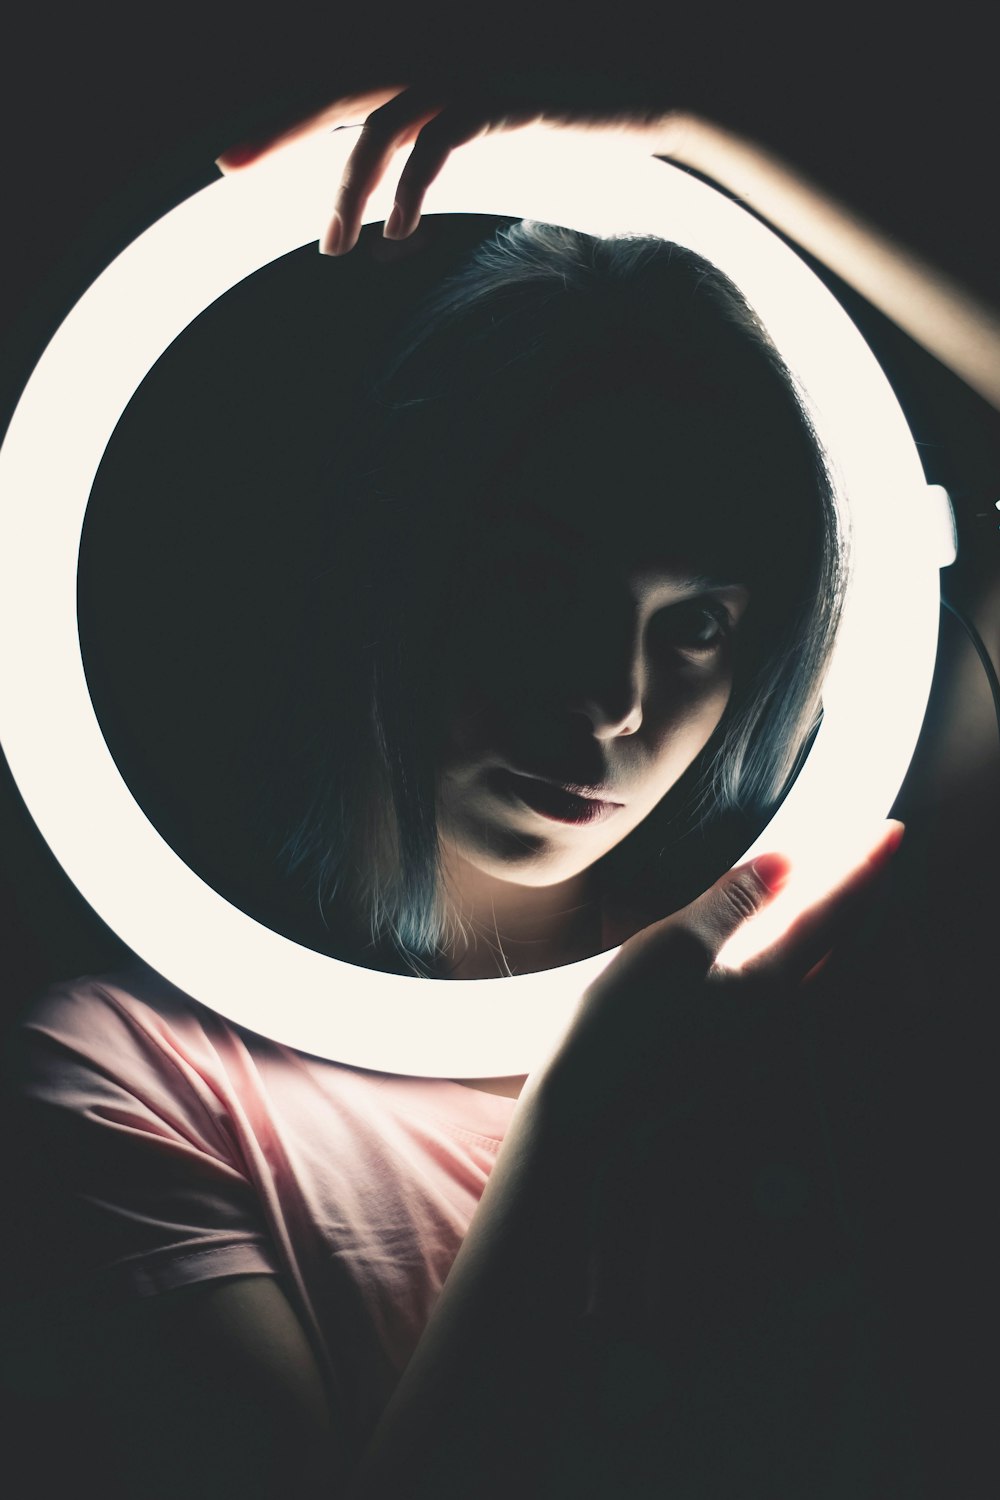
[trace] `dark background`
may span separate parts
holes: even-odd
[[[18,14],[4,36],[2,112],[4,233],[0,247],[0,402],[5,416],[59,317],[114,252],[173,202],[211,178],[216,152],[303,107],[434,66],[446,74],[515,70],[522,92],[570,109],[684,105],[746,130],[995,305],[1000,238],[994,206],[995,90],[993,41],[955,6],[927,21],[873,7],[829,13],[811,7],[702,7],[697,18],[661,7],[619,3],[586,18],[574,9],[463,6],[370,12],[333,8],[320,18],[283,5],[267,13],[130,8]],[[991,701],[983,672],[956,625],[943,617],[941,662],[923,739],[896,809],[909,828],[892,877],[861,934],[829,971],[803,1044],[815,1085],[806,1104],[790,1090],[785,1131],[770,1130],[766,1151],[795,1166],[797,1143],[821,1140],[805,1164],[828,1211],[816,1218],[816,1266],[833,1261],[855,1291],[878,1417],[868,1438],[871,1477],[843,1494],[979,1494],[990,1468],[986,1395],[977,1373],[993,1361],[992,1270],[987,1229],[993,1170],[991,1023],[996,991],[994,959],[998,759]],[[1000,418],[886,320],[840,288],[898,388],[929,474],[952,490],[959,518],[961,560],[942,581],[948,596],[971,611],[995,656],[998,632],[996,499],[1000,497]],[[47,978],[108,966],[117,946],[53,866],[8,782],[0,790],[0,914],[6,1023]]]

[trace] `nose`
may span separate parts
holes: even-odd
[[[637,612],[633,612],[626,631],[622,631],[617,641],[609,641],[606,636],[599,646],[591,642],[581,648],[577,690],[567,698],[569,712],[587,717],[594,738],[604,741],[635,734],[642,725],[645,670]]]
[[[637,701],[632,702],[626,711],[618,712],[605,700],[595,698],[580,701],[578,708],[571,706],[571,711],[580,713],[589,720],[594,738],[603,741],[635,734],[642,725],[642,705]]]

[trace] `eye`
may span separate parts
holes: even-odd
[[[733,625],[730,615],[721,603],[704,601],[687,601],[659,611],[649,623],[650,638],[655,644],[695,652],[708,653],[719,649],[731,634]]]

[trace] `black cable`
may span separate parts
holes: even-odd
[[[942,596],[941,603],[961,624],[977,653],[987,674],[990,686],[999,735],[1000,735],[1000,682],[991,659],[980,637],[969,619],[958,609]]]

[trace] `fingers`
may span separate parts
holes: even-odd
[[[371,115],[347,164],[334,215],[321,247],[326,254],[345,254],[356,243],[366,205],[399,148],[415,142],[401,174],[384,232],[386,239],[404,239],[418,226],[426,191],[442,170],[451,152],[491,130],[519,128],[541,118],[538,112],[506,108],[499,100],[485,96],[445,105],[440,94],[427,87],[411,89]]]
[[[385,237],[392,239],[405,238],[417,228],[426,190],[440,173],[452,151],[491,131],[516,129],[537,121],[542,116],[531,112],[504,112],[500,106],[478,101],[465,106],[452,105],[444,109],[420,130],[399,181],[395,196],[395,207],[386,224]]]
[[[395,196],[395,208],[386,223],[385,234],[387,238],[400,239],[412,233],[418,223],[426,190],[439,174],[453,150],[482,134],[489,127],[480,110],[451,108],[441,112],[420,130],[399,180]]]
[[[702,948],[706,961],[706,972],[724,945],[743,924],[754,917],[768,904],[787,881],[791,869],[789,861],[779,853],[769,853],[728,872],[700,897],[681,912],[668,919],[668,923],[682,927]]]
[[[368,117],[355,147],[346,165],[331,221],[321,243],[322,253],[335,255],[347,253],[357,241],[365,208],[372,193],[381,181],[396,152],[411,141],[443,108],[443,100],[421,88],[413,88],[395,97]]]
[[[673,966],[682,965],[687,973],[707,975],[730,938],[768,905],[792,872],[788,859],[773,852],[730,871],[688,907],[638,934],[622,947],[636,973],[661,963],[668,947]],[[857,929],[869,906],[873,889],[903,837],[903,824],[890,820],[881,836],[860,864],[835,888],[796,919],[782,937],[742,965],[738,972],[743,979],[796,985],[818,974],[833,950]],[[729,976],[724,966],[715,972]]]
[[[344,254],[356,244],[368,199],[381,181],[396,152],[414,140],[420,131],[444,109],[444,98],[428,84],[406,88],[388,87],[341,99],[319,111],[265,137],[231,146],[216,161],[223,173],[236,171],[303,137],[356,119],[360,112],[367,115],[358,141],[347,162],[331,221],[321,243],[323,254]],[[483,127],[481,119],[473,125],[469,110],[451,111],[448,129],[422,143],[415,163],[408,164],[404,184],[407,225],[400,237],[415,229],[424,193],[442,166],[451,148],[479,133]]]
[[[673,969],[689,976],[703,976],[708,973],[723,946],[743,924],[764,908],[784,885],[790,873],[790,862],[781,854],[769,853],[727,872],[706,892],[682,910],[640,932],[623,945],[621,956],[636,976],[648,966],[654,974],[660,971],[667,951]]]
[[[709,983],[714,958],[727,940],[747,919],[769,904],[789,873],[789,860],[769,854],[727,873],[703,896],[683,910],[631,937],[586,992],[566,1036],[546,1066],[543,1086],[551,1095],[555,1116],[583,1129],[601,1120],[607,1108],[631,1109],[651,1082],[662,1092],[665,1065],[684,1048],[699,1047],[707,1032],[732,1029],[732,990]],[[742,1003],[736,1007],[737,1021],[754,1010]]]
[[[347,162],[331,219],[320,244],[322,253],[342,256],[355,246],[368,202],[399,150],[415,142],[397,186],[394,207],[385,224],[386,239],[406,239],[417,228],[426,191],[439,174],[452,151],[491,129],[516,128],[543,117],[534,109],[514,106],[513,111],[490,93],[456,100],[454,87],[426,82],[411,87],[378,89],[339,100],[317,112],[267,136],[230,147],[216,161],[223,173],[234,172],[307,135],[330,129],[367,112],[361,134]]]
[[[744,964],[740,972],[748,977],[795,984],[815,975],[832,951],[856,930],[867,911],[875,886],[902,840],[904,829],[902,822],[890,821],[882,836],[865,857],[836,888],[804,912],[780,939]]]
[[[217,159],[216,164],[225,175],[245,168],[298,139],[347,123],[353,123],[368,115],[403,92],[404,84],[396,84],[342,97],[311,114],[292,120],[288,124],[265,135],[235,144],[225,149]]]

